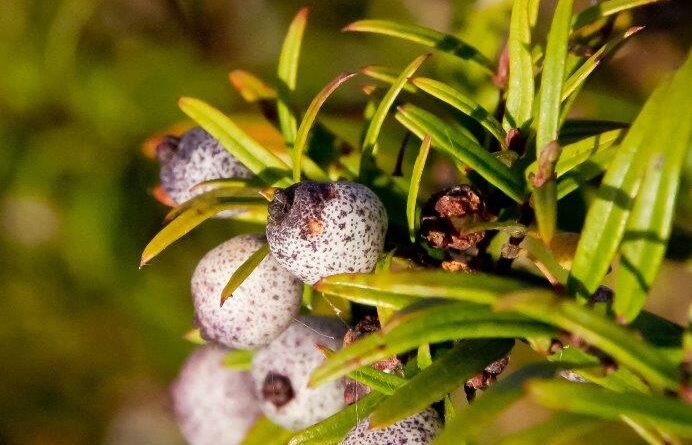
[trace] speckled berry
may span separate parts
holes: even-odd
[[[433,409],[429,408],[422,412],[400,421],[386,428],[370,430],[368,420],[363,421],[350,431],[346,437],[341,443],[341,445],[376,445],[389,444],[426,445],[431,443],[441,429],[441,423],[438,415]]]
[[[341,273],[371,272],[384,248],[384,238],[387,227],[387,214],[379,198],[368,187],[352,182],[321,183],[305,181],[282,190],[277,190],[269,207],[267,234],[270,248],[277,261],[309,285],[324,277]]]
[[[232,348],[254,348],[268,344],[287,328],[294,319],[300,307],[302,296],[302,283],[279,264],[275,260],[271,254],[267,255],[245,280],[221,306],[220,301],[221,294],[229,279],[239,266],[261,247],[265,237],[260,235],[240,235],[225,242],[208,252],[201,260],[194,271],[191,282],[196,322],[203,337]]]
[[[183,435],[190,445],[235,445],[240,443],[248,430],[258,418],[260,411],[253,390],[252,381],[248,373],[236,371],[223,366],[223,360],[228,350],[220,346],[208,345],[196,350],[188,359],[171,388],[171,393],[176,420]]]
[[[328,382],[314,388],[308,388],[308,381],[313,371],[324,361],[324,356],[315,345],[322,345],[334,350],[340,346],[345,329],[343,325],[335,320],[317,317],[301,317],[269,345],[256,353],[253,358],[251,373],[262,412],[275,423],[289,429],[298,430],[314,424],[336,413],[345,406],[343,399],[344,383],[341,379]]]
[[[215,179],[240,178],[245,180],[253,176],[251,172],[226,150],[208,133],[200,127],[195,127],[184,134],[179,138],[167,136],[157,148],[157,153],[160,163],[160,178],[163,189],[176,204],[180,204],[209,189],[207,187],[191,188],[204,181]]]

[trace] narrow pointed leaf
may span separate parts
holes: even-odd
[[[513,5],[510,23],[509,38],[507,43],[509,55],[509,79],[507,87],[506,114],[505,112],[504,127],[506,131],[512,128],[526,129],[532,117],[532,111],[535,87],[534,82],[533,63],[531,51],[531,28],[530,11],[532,7],[532,0],[516,0]]]
[[[683,162],[690,147],[690,136],[692,132],[692,120],[680,117],[674,113],[655,116],[656,135],[648,140],[651,156],[638,195],[635,200],[623,239],[614,306],[615,311],[624,321],[630,321],[635,318],[643,306],[647,295],[664,257],[667,244],[670,235]],[[674,79],[662,110],[689,110],[692,103],[692,94],[689,87],[692,83],[692,57],[689,57]]]
[[[407,205],[406,212],[410,241],[415,242],[416,220],[415,215],[416,217],[417,200],[422,176],[429,151],[431,142],[431,138],[428,134],[423,140],[421,145],[413,167],[407,200]]]
[[[250,370],[253,356],[253,351],[240,349],[235,349],[226,354],[224,358],[223,365],[230,368],[238,370]]]
[[[494,66],[493,62],[472,46],[457,37],[424,27],[415,25],[402,24],[385,20],[362,20],[350,24],[343,28],[344,31],[361,32],[366,32],[386,35],[410,41],[454,55],[463,59],[473,61],[490,72],[494,71]]]
[[[277,93],[275,89],[267,84],[263,81],[247,71],[241,70],[234,70],[229,73],[229,81],[247,103],[253,103],[265,100],[275,100],[277,97]]]
[[[385,83],[392,84],[395,82],[399,74],[399,72],[391,68],[374,65],[369,65],[360,69],[361,73],[367,76]],[[413,93],[419,91],[412,83],[408,82],[403,85],[403,89],[408,92]]]
[[[448,104],[477,121],[482,126],[500,143],[500,145],[506,148],[506,140],[504,131],[498,121],[485,109],[468,96],[442,82],[428,78],[421,77],[410,80],[416,87]]]
[[[225,210],[234,209],[247,209],[255,207],[261,207],[266,208],[266,201],[262,198],[228,198],[221,202],[217,202],[211,203],[200,201],[199,205],[195,206],[184,211],[160,230],[146,246],[141,256],[140,267],[146,264],[167,247],[206,220]]]
[[[679,372],[675,364],[653,346],[643,340],[634,332],[614,323],[613,321],[594,311],[573,301],[558,298],[550,291],[531,291],[529,292],[517,292],[498,301],[496,308],[502,310],[511,310],[556,326],[583,338],[585,341],[612,356],[619,364],[630,368],[651,384],[661,388],[675,390],[678,385]]]
[[[257,198],[261,198],[261,189],[255,187],[251,187],[246,184],[245,186],[238,186],[234,185],[230,186],[223,186],[204,192],[173,208],[167,213],[164,219],[166,223],[171,221],[187,210],[194,208],[199,208],[208,205],[221,204],[227,200],[242,199],[248,199],[252,202],[262,202]]]
[[[394,102],[408,80],[428,58],[431,54],[426,54],[418,57],[411,62],[399,75],[396,80],[390,87],[385,95],[378,105],[370,121],[365,134],[362,145],[362,152],[360,168],[360,175],[362,178],[367,169],[371,167],[371,158],[374,152],[378,137],[383,124],[388,113]]]
[[[692,409],[686,404],[681,401],[668,397],[625,392],[626,393],[616,393],[592,385],[555,381],[538,380],[529,383],[527,389],[531,398],[542,405],[553,409],[616,420],[622,415],[630,417],[639,421],[646,421],[686,438],[692,438]]]
[[[633,200],[639,188],[642,170],[647,160],[645,143],[646,137],[652,129],[651,124],[659,111],[669,85],[667,82],[660,85],[651,96],[623,139],[614,158],[610,164],[596,196],[587,213],[581,240],[577,249],[568,280],[568,288],[570,292],[577,295],[583,300],[587,299],[597,288],[606,274],[621,242]]]
[[[372,414],[369,421],[372,428],[385,427],[423,410],[433,403],[443,399],[446,394],[461,386],[475,374],[481,371],[489,364],[507,355],[511,350],[514,344],[514,340],[470,340],[462,342],[440,357],[400,388],[390,397],[382,402]]]
[[[307,23],[309,8],[303,7],[296,15],[290,25],[283,43],[279,59],[277,75],[279,81],[277,110],[280,128],[283,135],[287,147],[293,148],[296,136],[297,128],[297,120],[291,108],[291,97],[295,89],[296,85],[297,74],[303,36]]]
[[[561,126],[559,134],[561,143],[565,145],[586,137],[593,136],[613,130],[629,128],[629,124],[623,122],[585,119],[568,119]]]
[[[582,437],[588,433],[603,427],[605,422],[602,420],[587,416],[568,413],[556,413],[546,421],[529,427],[507,436],[503,437],[496,445],[546,445],[570,443],[574,440]]]
[[[239,160],[243,164],[267,184],[285,187],[292,183],[288,177],[289,168],[284,162],[269,150],[258,143],[237,126],[233,121],[220,111],[198,99],[190,98],[180,98],[179,103],[180,108],[191,118],[220,142],[222,146]]]
[[[641,26],[636,26],[630,28],[624,32],[617,35],[608,41],[591,56],[573,73],[569,77],[565,82],[562,90],[561,99],[563,102],[583,85],[588,77],[602,62],[606,57],[616,49],[628,38],[645,28]]]
[[[364,366],[349,373],[348,376],[351,379],[366,385],[372,389],[386,395],[391,395],[400,387],[407,383],[406,379],[395,374],[382,371],[369,366]],[[332,356],[334,352],[326,348],[320,348],[323,353],[327,358]]]
[[[549,153],[545,150],[551,150],[558,138],[558,134],[561,98],[565,73],[572,8],[572,0],[559,0],[553,18],[548,37],[542,74],[539,98],[536,134],[536,157],[539,161],[538,175],[542,172],[540,162],[547,156],[552,156],[552,151]],[[547,243],[551,240],[555,231],[557,214],[557,189],[554,174],[554,164],[559,158],[559,149],[555,159],[549,159],[553,170],[544,172],[539,183],[534,183],[533,202],[538,228],[542,239]]]
[[[517,202],[523,202],[523,178],[479,145],[467,137],[461,137],[459,133],[449,129],[441,120],[430,113],[412,105],[408,104],[400,107],[396,115],[397,120],[421,139],[430,133],[433,146],[445,152],[454,159],[463,163],[475,170],[485,179]]]
[[[289,445],[325,445],[338,444],[355,425],[366,419],[379,403],[387,397],[379,392],[372,392],[362,399],[323,421],[295,434],[289,442]]]
[[[594,136],[590,136],[562,146],[560,157],[555,166],[555,174],[558,179],[584,162],[589,161],[596,154],[620,142],[625,133],[623,129],[617,129],[601,133]],[[527,176],[537,171],[538,161],[535,161],[527,167],[526,172]]]
[[[322,279],[315,287],[319,291],[351,299],[351,295],[358,295],[363,291],[368,291],[373,299],[379,294],[385,295],[389,298],[401,297],[400,304],[385,305],[397,309],[403,308],[413,302],[418,298],[446,298],[479,303],[494,303],[499,295],[520,290],[526,288],[526,284],[519,281],[499,276],[480,273],[468,274],[460,274],[434,269],[420,269],[418,270],[391,272],[387,271],[375,274],[339,274]]]
[[[486,427],[490,424],[502,413],[508,409],[524,395],[524,384],[529,378],[549,377],[555,374],[556,366],[546,363],[541,363],[527,366],[513,373],[509,376],[495,383],[488,389],[466,409],[459,412],[452,422],[448,422],[439,437],[434,441],[432,445],[454,445],[466,442],[470,442],[482,435]]]
[[[395,314],[383,328],[383,332],[373,333],[337,352],[313,373],[310,384],[315,385],[345,375],[353,370],[398,353],[406,352],[426,343],[436,343],[454,339],[491,338],[523,338],[535,336],[554,335],[554,330],[545,324],[532,321],[521,315],[509,313],[496,313],[486,306],[464,302],[456,302],[437,300],[412,311],[406,311]]]
[[[572,25],[572,29],[577,29],[603,18],[637,7],[659,2],[667,0],[605,0],[607,1],[600,2],[580,12],[574,19]]]
[[[275,424],[266,417],[262,416],[254,424],[247,433],[240,445],[284,445],[288,443],[289,439],[293,436],[294,432],[283,428]]]
[[[224,288],[220,296],[220,305],[222,306],[227,299],[231,297],[233,293],[245,280],[264,259],[269,253],[269,246],[265,241],[260,248],[251,255],[235,271]]]
[[[560,179],[557,186],[558,200],[562,199],[570,193],[578,189],[582,185],[595,178],[606,171],[617,154],[619,150],[619,146],[612,146],[599,151],[573,169],[565,173]]]
[[[352,77],[357,73],[342,73],[323,88],[317,95],[310,104],[302,120],[295,139],[295,145],[293,149],[293,178],[296,183],[300,181],[303,152],[306,148],[310,131],[312,128],[318,113],[324,103],[331,94],[341,85]],[[327,180],[326,176],[323,178],[319,180]]]

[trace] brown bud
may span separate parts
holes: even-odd
[[[432,195],[423,208],[421,218],[421,234],[432,247],[460,250],[465,250],[474,246],[486,236],[484,231],[467,230],[466,226],[473,226],[474,223],[488,221],[490,217],[484,201],[477,190],[468,185],[457,185]]]

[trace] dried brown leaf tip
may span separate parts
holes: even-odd
[[[473,226],[477,223],[489,221],[491,217],[486,208],[486,204],[478,191],[469,185],[464,184],[451,187],[432,195],[423,208],[421,218],[421,234],[432,247],[462,251],[473,247],[485,237],[485,232],[481,230],[474,230]]]

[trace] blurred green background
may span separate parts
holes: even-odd
[[[141,143],[150,135],[184,119],[175,102],[182,95],[200,97],[227,111],[252,111],[231,88],[226,76],[231,69],[243,67],[271,81],[283,34],[294,13],[305,2],[255,0],[0,0],[0,401],[0,444],[173,444],[182,442],[168,410],[167,386],[192,346],[181,338],[192,325],[189,278],[199,256],[239,228],[214,220],[181,241],[142,271],[137,268],[140,251],[159,227],[166,209],[152,198],[151,190],[157,181],[157,166],[142,154]],[[303,104],[338,72],[374,63],[400,67],[423,50],[385,38],[343,34],[338,30],[348,22],[368,16],[414,22],[463,35],[494,57],[501,45],[511,1],[429,0],[322,0],[313,2],[298,82],[299,102]],[[575,108],[576,115],[628,121],[659,79],[680,64],[690,44],[692,16],[689,2],[682,0],[641,10],[632,19],[651,25],[622,49],[587,86]],[[684,322],[689,265],[671,261],[664,268],[650,308]],[[490,107],[494,99],[462,64],[437,55],[429,70],[474,92]],[[328,105],[328,112],[357,118],[365,99],[355,85],[343,89]],[[678,233],[690,233],[689,209],[678,218]],[[685,197],[691,196],[686,182]]]

